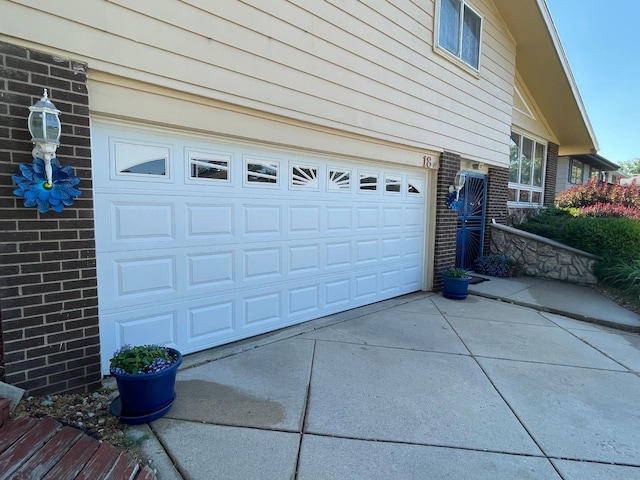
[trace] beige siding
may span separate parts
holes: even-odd
[[[549,127],[548,124],[523,81],[519,75],[517,75],[515,85],[517,90],[520,94],[520,98],[516,98],[517,94],[514,90],[513,128],[523,133],[527,133],[542,140],[551,141],[557,144],[558,140]]]
[[[511,124],[516,45],[489,0],[473,0],[473,6],[484,16],[481,70],[478,78],[433,51],[434,2],[426,0],[369,1],[315,0],[184,0],[153,0],[68,0],[56,2],[45,0],[3,0],[0,30],[7,36],[87,61],[91,70],[111,74],[324,127],[416,148],[456,151],[466,157],[503,165],[508,163],[508,136]]]

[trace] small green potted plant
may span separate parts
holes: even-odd
[[[175,381],[177,370],[182,361],[182,355],[178,350],[162,345],[150,344],[137,346],[125,345],[118,350],[110,360],[110,373],[116,380],[120,396],[113,401],[110,408],[112,414],[120,418],[123,423],[137,424],[146,423],[159,418],[169,411],[175,400]]]
[[[444,283],[443,290],[443,297],[454,299],[464,299],[467,297],[468,287],[471,277],[467,270],[460,268],[449,268],[443,272],[443,279]]]

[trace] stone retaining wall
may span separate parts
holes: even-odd
[[[527,275],[586,284],[597,284],[597,279],[593,272],[593,265],[602,258],[570,247],[537,235],[500,224],[491,224],[491,252],[495,254],[503,254],[514,260],[519,264],[521,272]]]

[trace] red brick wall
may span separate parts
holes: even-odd
[[[442,271],[455,265],[456,245],[456,224],[458,213],[448,208],[446,201],[447,196],[449,192],[449,186],[453,184],[456,173],[459,171],[461,163],[461,156],[448,152],[444,152],[441,156],[437,179],[436,206],[436,223],[434,253],[434,267],[433,290],[439,290],[442,286],[442,280],[441,275]]]
[[[9,44],[0,42],[0,237],[0,322],[4,353],[3,364],[6,382],[28,390],[33,395],[71,391],[88,391],[98,386],[100,379],[98,318],[89,118],[86,65],[70,60]],[[23,199],[12,195],[14,185],[10,176],[18,172],[19,163],[32,163],[30,135],[27,128],[28,108],[42,96],[44,87],[49,88],[49,97],[61,112],[62,133],[56,156],[62,165],[71,165],[81,180],[79,187],[83,192],[75,202],[61,213],[40,214],[35,207],[23,207]]]
[[[547,159],[545,177],[544,199],[543,201],[545,206],[553,206],[555,202],[555,193],[558,165],[558,155],[559,145],[550,142],[547,146]]]

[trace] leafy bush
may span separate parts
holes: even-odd
[[[559,207],[564,208],[578,208],[589,207],[597,205],[609,204],[627,208],[640,211],[640,188],[634,182],[628,185],[614,185],[603,183],[598,184],[595,179],[591,179],[590,181],[583,185],[576,186],[559,193],[556,197],[556,202]],[[618,213],[623,212],[619,210]]]
[[[585,184],[571,187],[559,193],[556,197],[556,204],[562,208],[570,207],[577,208],[602,203],[609,203],[608,196],[608,184],[603,183],[599,184],[596,179],[591,179]]]
[[[517,228],[548,238],[558,240],[562,235],[562,230],[564,225],[572,216],[568,209],[550,208],[546,210],[541,210],[539,214],[531,218],[527,222],[514,226]]]
[[[604,257],[608,263],[615,263],[619,260],[624,261],[631,261],[640,258],[640,222],[624,218],[603,218],[573,217],[564,223],[560,237],[554,239],[573,247]]]
[[[577,209],[576,216],[596,217],[617,218],[627,218],[635,220],[640,220],[640,209],[607,203],[601,203]]]
[[[110,360],[110,372],[113,374],[140,374],[155,373],[163,370],[175,363],[177,359],[172,356],[167,346],[158,345],[145,345],[137,346],[125,345],[118,350]]]
[[[517,265],[515,261],[504,255],[486,255],[476,259],[474,262],[474,271],[481,274],[499,277],[511,277],[514,273]]]

